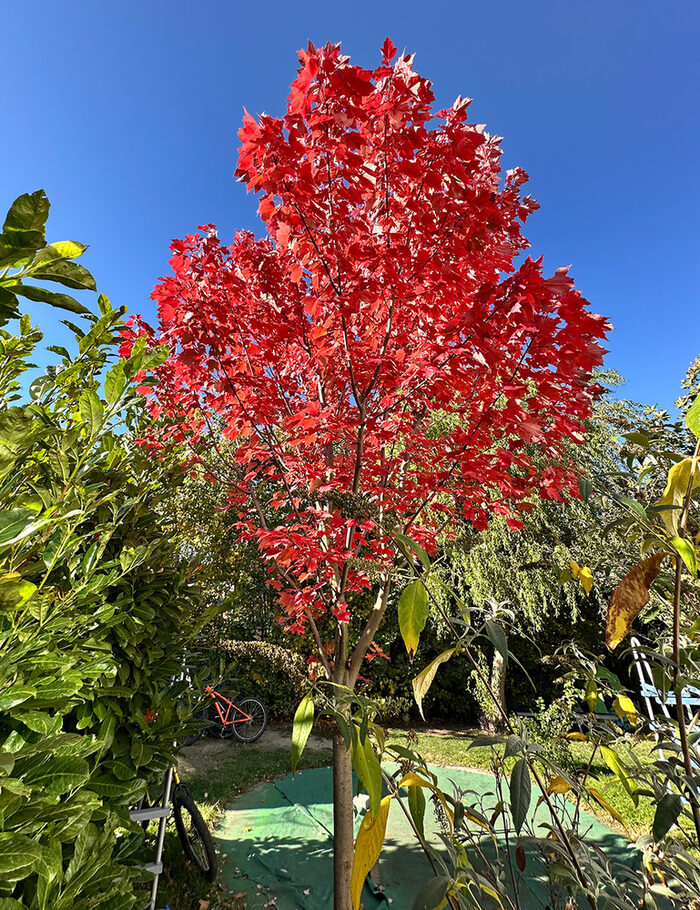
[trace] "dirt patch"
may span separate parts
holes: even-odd
[[[207,736],[190,746],[182,747],[178,764],[179,769],[186,774],[193,772],[202,777],[224,767],[231,757],[231,750],[243,749],[267,752],[278,750],[291,751],[292,725],[270,725],[258,741],[251,744],[243,744],[232,738],[224,740]],[[311,751],[319,751],[330,750],[331,746],[330,738],[311,733],[305,748]]]

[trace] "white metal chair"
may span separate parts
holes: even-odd
[[[673,692],[663,694],[654,683],[651,667],[645,657],[639,639],[633,636],[629,640],[640,685],[640,693],[645,703],[650,728],[654,733],[657,743],[660,739],[660,725],[656,717],[654,705],[659,708],[667,720],[672,722],[669,706],[676,708],[676,700]],[[697,712],[700,707],[700,690],[694,687],[686,687],[682,693],[682,703],[684,707],[689,725],[693,725]],[[663,751],[659,749],[659,756],[663,758]]]

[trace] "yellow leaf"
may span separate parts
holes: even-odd
[[[587,736],[581,732],[570,732],[565,735],[565,738],[570,741],[587,741]]]
[[[547,793],[550,794],[554,793],[559,794],[564,794],[572,790],[572,786],[562,775],[557,775],[550,783],[547,788]]]
[[[592,787],[589,787],[589,792],[601,806],[607,810],[613,818],[621,824],[626,825],[620,813],[602,796],[598,790]]]
[[[570,565],[571,573],[574,580],[578,580],[580,572],[580,568],[575,561],[571,560]]]
[[[388,795],[382,799],[378,813],[373,818],[368,812],[363,818],[356,840],[351,879],[351,891],[353,910],[359,910],[360,902],[365,879],[367,875],[378,859],[384,840],[390,803],[392,796]]]
[[[635,780],[629,777],[616,752],[608,746],[601,745],[600,749],[604,759],[609,768],[618,777],[626,791],[636,806],[638,802],[638,786]]]
[[[594,581],[592,571],[587,567],[581,567],[579,576],[581,584],[586,594],[589,595],[593,587]]]
[[[444,652],[434,659],[418,676],[413,679],[412,684],[414,692],[414,697],[422,717],[425,719],[423,713],[422,702],[434,679],[440,665],[450,659],[456,649],[452,648]]]
[[[649,600],[649,588],[660,572],[662,562],[668,553],[658,552],[636,565],[629,571],[611,597],[607,616],[606,643],[609,649],[613,650],[626,636],[631,629],[634,620]]]
[[[585,696],[590,713],[595,713],[598,703],[598,691],[596,682],[594,678],[589,678],[586,683],[585,692]]]
[[[637,716],[636,707],[629,697],[622,695],[618,695],[613,702],[613,709],[618,716],[622,719],[626,717],[633,726],[637,723]]]
[[[667,484],[663,494],[656,504],[660,506],[682,506],[689,484],[692,459],[686,458],[672,466],[669,472]],[[681,508],[664,509],[660,514],[669,534],[676,535],[680,518]],[[693,489],[700,484],[700,471],[696,471],[693,480]]]

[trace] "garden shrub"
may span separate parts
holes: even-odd
[[[128,359],[114,362],[122,314],[100,297],[100,316],[86,315],[85,330],[74,325],[78,354],[53,346],[61,361],[30,385],[30,400],[24,403],[20,378],[42,336],[26,314],[20,318],[18,335],[0,328],[0,906],[5,910],[21,907],[58,910],[122,910],[135,904],[133,869],[125,861],[139,846],[140,828],[129,822],[128,807],[142,795],[147,780],[160,775],[173,758],[173,739],[182,732],[186,710],[170,681],[178,673],[178,655],[188,635],[191,592],[183,568],[177,567],[167,526],[157,512],[163,477],[178,468],[154,461],[135,445],[129,429],[139,418],[131,381],[163,351],[147,355],[137,346]],[[16,268],[0,274],[1,325],[16,317],[16,294],[82,312],[85,308],[66,295],[22,291],[25,277],[57,280],[71,287],[90,287],[89,274],[70,260],[85,248],[78,244],[47,245],[43,239],[48,203],[41,193],[22,197],[14,205],[18,236],[0,238],[4,266]]]
[[[292,718],[299,702],[310,686],[306,662],[301,655],[281,646],[261,641],[245,641],[223,640],[218,645],[215,653],[220,656],[226,689],[231,695],[255,695],[265,701],[270,719],[287,720]]]

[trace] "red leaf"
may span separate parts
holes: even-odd
[[[396,48],[388,37],[386,37],[381,49],[382,55],[385,61],[388,62],[396,55]]]
[[[260,216],[264,221],[268,221],[270,217],[274,214],[276,207],[272,196],[269,195],[262,198],[259,204],[258,211]]]

